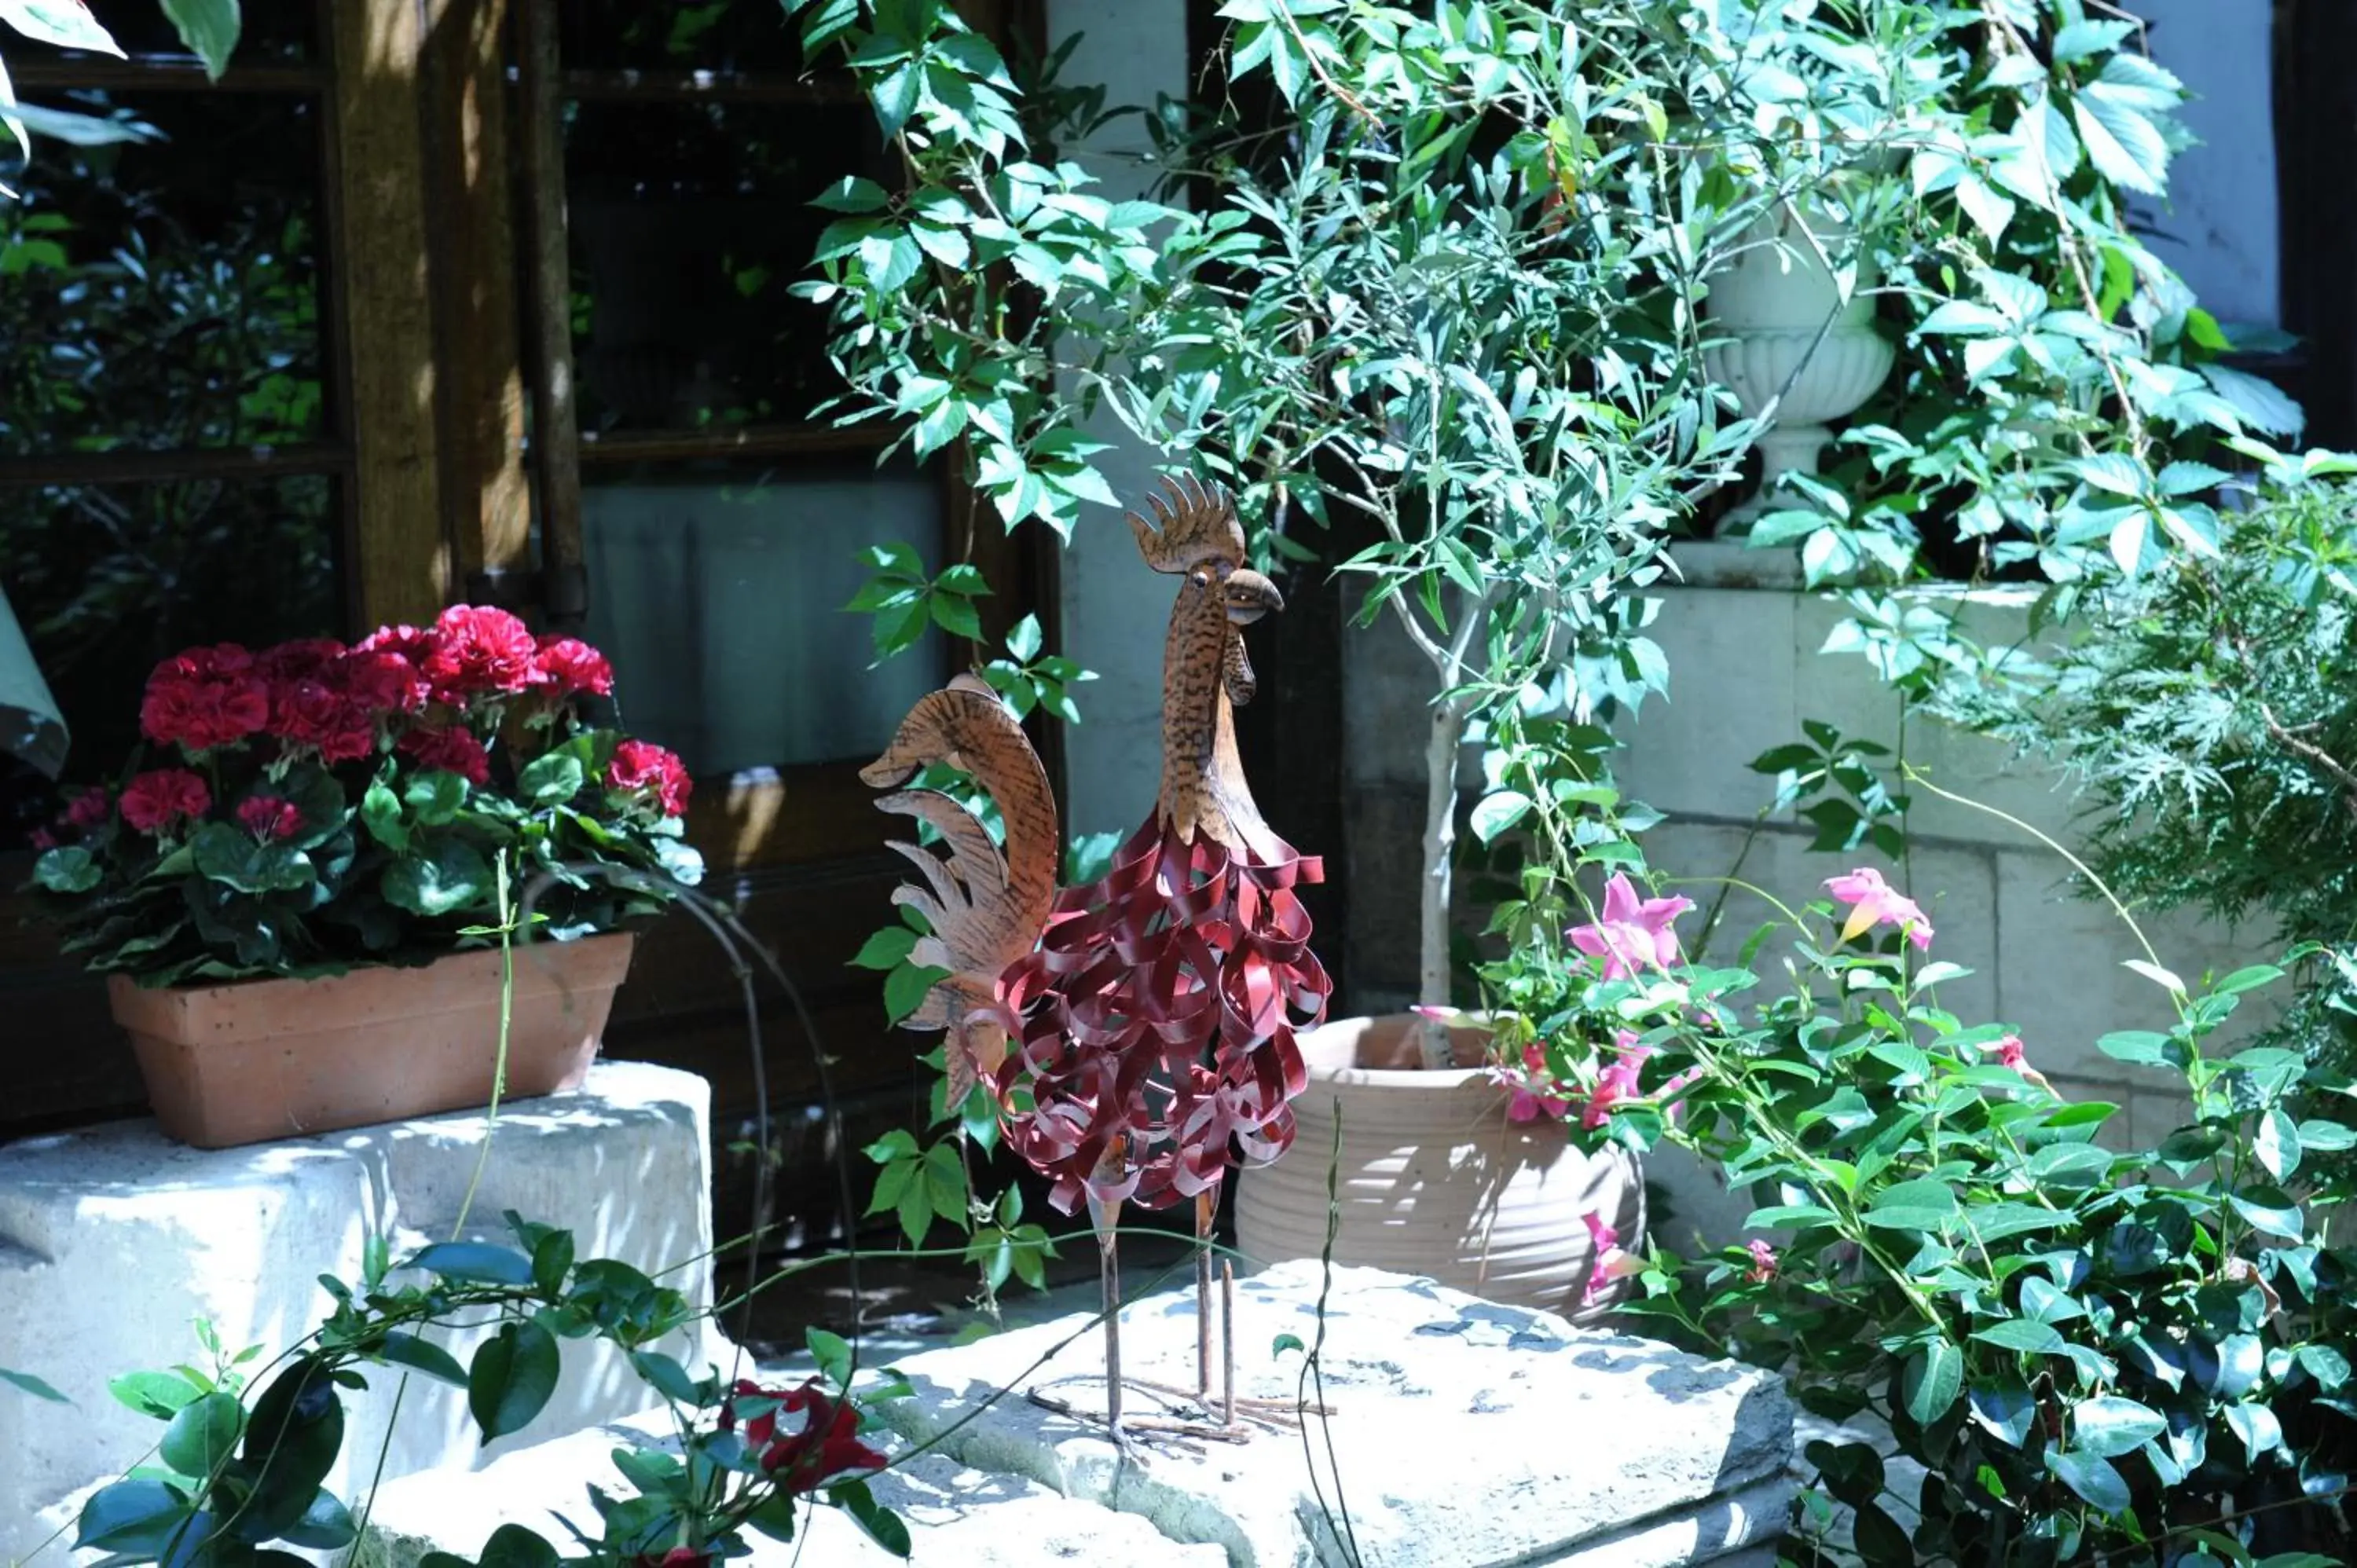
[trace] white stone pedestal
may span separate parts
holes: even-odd
[[[1367,1568],[1486,1568],[1547,1563],[1592,1568],[1753,1567],[1771,1563],[1792,1496],[1792,1407],[1774,1375],[1687,1356],[1653,1342],[1569,1327],[1556,1316],[1485,1303],[1428,1282],[1356,1268],[1336,1271],[1325,1300],[1324,1394],[1334,1413],[1323,1428],[1182,1449],[1153,1445],[1125,1460],[1095,1429],[1028,1402],[1032,1386],[1101,1410],[1101,1332],[1086,1314],[900,1361],[917,1397],[878,1407],[904,1440],[938,1445],[876,1480],[876,1496],[908,1520],[917,1568],[1038,1568],[1077,1562],[1178,1568],[1307,1568],[1351,1561],[1334,1538],[1342,1520]],[[499,1525],[516,1522],[559,1540],[558,1514],[587,1520],[587,1487],[617,1486],[608,1453],[619,1443],[669,1441],[661,1418],[645,1418],[520,1454],[476,1475],[414,1477],[382,1492],[354,1568],[411,1568],[430,1550],[474,1556]],[[1275,1348],[1281,1335],[1317,1344],[1322,1277],[1315,1261],[1284,1264],[1239,1284],[1237,1361],[1243,1392],[1293,1400],[1303,1356]],[[1124,1310],[1124,1358],[1135,1377],[1191,1386],[1196,1334],[1191,1291],[1157,1294]],[[801,1542],[757,1542],[748,1568],[868,1568],[888,1561],[843,1519],[823,1509]]]
[[[167,1141],[149,1121],[121,1122],[0,1147],[0,1365],[42,1377],[74,1402],[69,1408],[0,1389],[0,1560],[24,1555],[74,1515],[90,1487],[140,1462],[162,1430],[108,1394],[111,1376],[183,1362],[205,1367],[192,1321],[208,1318],[229,1348],[261,1345],[266,1361],[311,1329],[330,1307],[319,1274],[357,1281],[367,1238],[387,1235],[395,1259],[451,1233],[489,1130],[492,1144],[464,1229],[470,1239],[508,1240],[503,1210],[575,1232],[579,1258],[619,1258],[651,1273],[685,1264],[663,1280],[701,1305],[710,1301],[709,1088],[699,1077],[641,1063],[597,1065],[581,1091],[503,1106],[494,1131],[482,1112],[447,1115],[232,1150],[202,1152]],[[566,1343],[564,1377],[549,1406],[531,1426],[492,1446],[492,1455],[645,1409],[649,1393],[621,1360],[595,1344]],[[383,1467],[388,1477],[466,1461],[478,1448],[461,1390],[411,1377]],[[366,1393],[349,1393],[344,1464],[328,1484],[341,1496],[374,1468],[399,1375],[387,1369]],[[465,1361],[472,1341],[459,1335],[442,1341]],[[698,1348],[667,1347],[693,1366]]]

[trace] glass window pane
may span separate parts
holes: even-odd
[[[566,0],[560,14],[560,57],[567,67],[594,70],[756,71],[792,77],[802,70],[798,26],[778,4],[728,0],[650,5],[644,0]]]
[[[623,718],[631,729],[676,750],[699,777],[813,762],[873,758],[914,701],[939,683],[945,654],[939,632],[873,671],[869,619],[843,609],[869,575],[858,553],[871,544],[906,542],[937,571],[943,532],[941,485],[931,474],[853,462],[747,476],[700,466],[585,484],[583,525],[592,587],[587,639],[613,659]]]
[[[155,663],[185,647],[227,640],[256,647],[287,638],[344,634],[340,583],[340,529],[333,479],[311,475],[263,480],[0,489],[0,581],[72,733],[68,777],[85,780],[112,775],[136,744],[139,695]],[[0,849],[13,848],[46,811],[51,796],[46,782],[27,778],[0,802]]]
[[[826,360],[823,313],[785,291],[805,273],[829,215],[808,203],[846,173],[886,181],[894,177],[870,116],[860,109],[706,102],[648,104],[596,102],[572,106],[566,146],[568,218],[575,278],[576,350],[585,432],[802,422],[841,385]]]
[[[298,98],[229,94],[73,92],[53,105],[93,115],[126,111],[153,138],[95,147],[43,139],[22,181],[23,201],[0,203],[0,462],[6,455],[113,448],[285,445],[323,435],[317,107]]]

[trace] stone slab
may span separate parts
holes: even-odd
[[[1172,1542],[1145,1520],[1060,1496],[1031,1480],[975,1471],[936,1453],[903,1461],[871,1483],[874,1495],[909,1526],[914,1568],[1043,1568],[1047,1565],[1118,1563],[1124,1568],[1221,1568],[1226,1558],[1216,1546]],[[407,1477],[379,1489],[367,1536],[347,1560],[348,1568],[414,1568],[428,1552],[450,1552],[473,1560],[494,1530],[511,1523],[531,1528],[562,1548],[570,1538],[560,1519],[568,1518],[593,1537],[597,1531],[587,1488],[594,1485],[623,1497],[631,1493],[609,1457],[616,1447],[657,1447],[677,1453],[667,1413],[658,1411],[511,1454],[472,1474],[435,1473]],[[791,1544],[752,1535],[751,1568],[883,1568],[901,1562],[873,1543],[836,1509],[815,1508]]]
[[[17,1558],[74,1516],[91,1488],[143,1460],[160,1428],[113,1402],[105,1386],[118,1373],[204,1360],[191,1326],[202,1316],[231,1348],[258,1344],[271,1356],[314,1327],[329,1305],[317,1276],[357,1277],[368,1237],[386,1235],[396,1257],[451,1234],[488,1135],[491,1142],[465,1228],[470,1237],[504,1240],[504,1209],[575,1231],[580,1257],[616,1257],[652,1273],[685,1264],[668,1280],[700,1305],[709,1301],[709,1088],[700,1077],[644,1064],[600,1063],[580,1091],[504,1106],[494,1129],[479,1111],[230,1150],[203,1152],[167,1141],[150,1121],[123,1122],[0,1147],[0,1364],[44,1377],[74,1402],[69,1408],[0,1391],[0,1559]],[[543,1416],[491,1450],[494,1455],[643,1409],[647,1392],[621,1360],[601,1347],[567,1344],[564,1379]],[[412,1378],[384,1463],[387,1477],[470,1460],[477,1448],[462,1391]],[[383,1373],[368,1392],[348,1394],[346,1461],[328,1485],[346,1491],[353,1466],[374,1464],[398,1379]],[[707,1345],[666,1346],[694,1366]],[[455,1334],[443,1341],[464,1360],[473,1338]]]
[[[1493,1305],[1431,1283],[1363,1269],[1335,1269],[1327,1285],[1315,1260],[1282,1264],[1239,1284],[1236,1335],[1240,1392],[1293,1401],[1302,1359],[1279,1337],[1318,1343],[1322,1287],[1324,1395],[1335,1414],[1312,1425],[1310,1444],[1291,1434],[1121,1455],[1098,1430],[1024,1399],[1032,1387],[1101,1410],[1102,1334],[1085,1315],[901,1362],[918,1397],[882,1407],[884,1418],[902,1434],[983,1471],[1023,1477],[1064,1494],[1144,1516],[1172,1540],[1218,1543],[1234,1568],[1285,1568],[1343,1561],[1335,1522],[1345,1518],[1361,1562],[1459,1568],[1526,1563],[1640,1568],[1741,1560],[1780,1534],[1791,1492],[1792,1407],[1773,1374],[1697,1359],[1645,1340],[1571,1328],[1555,1315]],[[1192,1293],[1172,1292],[1133,1304],[1123,1311],[1124,1363],[1134,1377],[1191,1387],[1196,1334]]]

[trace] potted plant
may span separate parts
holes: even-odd
[[[460,605],[428,628],[386,627],[354,646],[314,639],[253,651],[232,645],[191,649],[157,665],[142,699],[143,747],[113,784],[86,789],[43,834],[32,881],[90,968],[108,974],[113,1014],[130,1034],[156,1116],[169,1134],[202,1147],[225,1147],[479,1104],[492,1097],[504,1037],[506,1093],[542,1095],[579,1083],[632,952],[630,922],[664,904],[663,877],[695,881],[701,861],[681,840],[690,780],[673,754],[590,721],[589,710],[613,690],[608,661],[576,639],[534,636],[504,610]],[[513,1015],[500,1018],[503,944],[509,933],[539,940],[513,950]],[[511,915],[521,888],[544,881],[527,929]],[[585,875],[587,862],[626,875]]]
[[[1255,1170],[1239,1194],[1239,1249],[1257,1259],[1318,1254],[1327,1246],[1331,1150],[1336,1260],[1421,1273],[1492,1299],[1559,1310],[1577,1323],[1598,1319],[1620,1301],[1628,1272],[1610,1263],[1640,1250],[1646,1223],[1643,1174],[1631,1138],[1614,1135],[1642,1107],[1664,1116],[1686,1079],[1641,1089],[1641,1073],[1652,1052],[1620,1023],[1619,1003],[1683,962],[1674,922],[1694,906],[1684,897],[1646,898],[1624,874],[1608,881],[1597,918],[1566,929],[1552,904],[1510,909],[1516,937],[1505,956],[1479,969],[1493,1007],[1479,1014],[1425,1004],[1401,1015],[1342,1020],[1303,1034],[1297,1041],[1316,1088],[1295,1102],[1300,1143],[1322,1156]],[[1436,1028],[1450,1042],[1451,1066],[1431,1068],[1426,1037]]]

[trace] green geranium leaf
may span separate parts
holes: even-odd
[[[387,901],[418,915],[435,918],[482,905],[495,894],[494,871],[479,852],[463,841],[444,834],[426,841],[422,852],[401,856],[384,874],[382,891]]]
[[[238,892],[255,895],[296,890],[314,884],[317,871],[309,857],[285,843],[261,843],[242,828],[214,822],[199,830],[189,842],[196,869],[208,878]]]
[[[421,773],[412,778],[404,789],[404,801],[410,815],[417,823],[426,826],[445,825],[454,819],[468,799],[471,788],[464,777],[439,770]]]
[[[523,768],[518,778],[518,789],[524,798],[539,807],[572,800],[585,786],[587,776],[581,758],[568,751],[559,750],[544,755]]]
[[[102,869],[91,851],[77,845],[53,847],[42,853],[35,862],[33,880],[45,890],[59,894],[70,895],[87,892],[97,886],[102,879]]]
[[[401,798],[381,779],[371,782],[363,795],[361,810],[361,820],[371,836],[385,847],[398,853],[407,851],[410,842],[410,833],[404,819]]]

